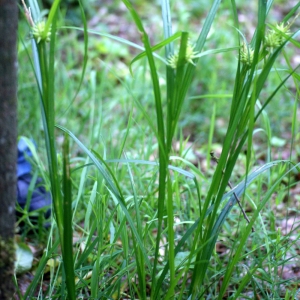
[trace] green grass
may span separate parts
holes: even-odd
[[[90,28],[82,10],[82,26],[74,27],[64,20],[57,0],[52,6],[45,27],[52,25],[50,43],[43,40],[37,44],[38,55],[33,53],[28,38],[29,26],[20,26],[19,133],[38,141],[37,173],[42,174],[53,196],[53,213],[52,224],[44,253],[36,267],[34,278],[23,298],[80,299],[251,299],[258,297],[265,299],[296,299],[297,280],[286,279],[280,274],[297,262],[297,234],[298,199],[293,194],[299,175],[297,161],[299,137],[299,122],[297,118],[299,86],[299,75],[290,61],[300,44],[294,37],[268,52],[265,45],[266,23],[272,21],[272,1],[247,7],[233,1],[213,1],[203,9],[192,1],[184,1],[181,9],[165,0],[159,13],[159,7],[123,1],[129,14],[117,16],[136,32],[131,41],[111,34],[102,26]],[[243,62],[238,50],[243,41],[243,33],[254,51],[251,65]],[[254,17],[249,28],[239,21],[236,7]],[[295,227],[284,235],[283,221],[293,218],[288,209],[294,206]],[[193,64],[185,62],[188,40],[195,44]],[[235,196],[239,197],[250,219],[248,225],[236,203]],[[175,52],[179,59],[173,69],[165,63]],[[220,156],[218,164],[212,161],[209,154],[212,149]],[[33,66],[41,75],[41,85],[36,84]],[[292,21],[298,6],[284,19]],[[274,137],[281,137],[286,146],[280,146]],[[147,12],[153,10],[153,17],[145,19]],[[252,37],[245,31],[253,28],[255,32]],[[232,192],[228,187],[229,180],[235,186]],[[55,267],[50,264],[52,258],[56,259]],[[192,7],[194,13],[183,14]],[[40,15],[37,7],[32,16]],[[150,27],[152,19],[157,25]],[[40,64],[33,63],[35,57]]]

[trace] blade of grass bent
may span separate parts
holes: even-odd
[[[88,33],[100,36],[109,38],[118,42],[134,48],[143,51],[145,51],[145,48],[137,44],[127,40],[118,36],[112,35],[107,33],[101,32],[95,31],[97,30],[88,29],[87,31]],[[80,31],[85,31],[82,28],[73,26],[62,26],[59,28],[64,29],[72,29]],[[153,56],[165,63],[165,60],[159,55],[155,53],[153,53]]]
[[[119,191],[114,184],[111,179],[107,172],[104,168],[99,162],[96,158],[80,141],[72,132],[62,126],[58,125],[55,126],[58,128],[69,135],[78,145],[90,158],[99,170],[105,180],[107,184],[110,189],[117,197],[122,198]]]
[[[142,164],[144,165],[159,166],[159,163],[152,161],[141,160],[135,159],[108,159],[106,160],[102,160],[106,163],[125,163],[125,164],[129,163]],[[175,171],[193,180],[194,181],[196,180],[196,176],[192,173],[181,168],[170,165],[169,164],[168,169],[171,170]],[[203,179],[206,179],[202,173],[193,165],[189,162],[179,157],[170,156],[170,159],[175,160],[179,160],[183,162],[190,168],[198,175]],[[93,165],[93,163],[88,163],[76,168],[73,171]]]
[[[125,201],[123,197],[105,169],[92,152],[88,150],[72,132],[62,126],[58,125],[55,126],[58,128],[69,135],[77,144],[89,157],[94,164],[100,172],[106,182],[109,192],[113,194],[118,201],[126,217],[131,229],[144,256],[145,261],[150,271],[152,268],[148,257],[144,249],[142,240],[141,239],[134,225],[134,223],[127,209]]]

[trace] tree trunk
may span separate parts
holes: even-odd
[[[16,103],[17,97],[17,54],[16,47],[17,33],[18,11],[17,0],[0,0],[0,300],[12,299],[14,291],[13,277],[14,271],[15,250],[14,243],[15,209],[16,193],[16,183],[17,139],[17,125],[16,121],[17,117]]]

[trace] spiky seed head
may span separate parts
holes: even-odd
[[[284,23],[280,23],[275,26],[276,30],[273,29],[268,32],[265,38],[265,46],[269,48],[276,48],[286,41],[286,35],[290,35],[291,34],[289,30],[290,29],[290,25],[289,24],[285,25]]]
[[[187,43],[187,46],[185,56],[185,63],[190,63],[194,65],[193,59],[197,56],[198,52],[197,53],[194,49],[195,46],[194,46],[189,43]],[[175,54],[170,56],[168,60],[168,65],[174,69],[178,68],[177,67],[178,60],[179,56],[179,53],[177,53]]]
[[[253,62],[254,52],[254,51],[249,45],[244,42],[241,47],[240,52],[240,61],[244,64],[248,66],[251,66]]]
[[[46,22],[43,20],[38,22],[33,26],[33,36],[37,43],[44,41],[48,42],[50,41],[51,33],[51,25],[47,33],[45,30],[46,26]]]

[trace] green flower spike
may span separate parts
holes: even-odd
[[[46,24],[44,20],[41,21],[36,23],[33,27],[33,36],[37,43],[44,41],[48,42],[50,41],[51,33],[51,25],[48,32],[45,32],[45,30]]]
[[[186,50],[186,54],[185,59],[186,63],[190,63],[194,65],[195,65],[193,61],[193,60],[197,55],[198,54],[194,49],[195,46],[193,46],[189,43],[188,42]],[[178,68],[177,67],[178,60],[179,56],[179,53],[177,53],[175,54],[170,56],[168,60],[168,65],[174,69]]]
[[[290,35],[291,34],[289,30],[291,25],[290,24],[284,25],[284,23],[281,23],[276,25],[276,30],[269,30],[269,31],[266,36],[265,41],[265,46],[269,48],[274,48],[278,47],[287,40],[286,35]]]
[[[240,51],[240,61],[244,64],[248,66],[251,66],[253,61],[254,53],[254,51],[250,46],[245,43],[242,44]]]

